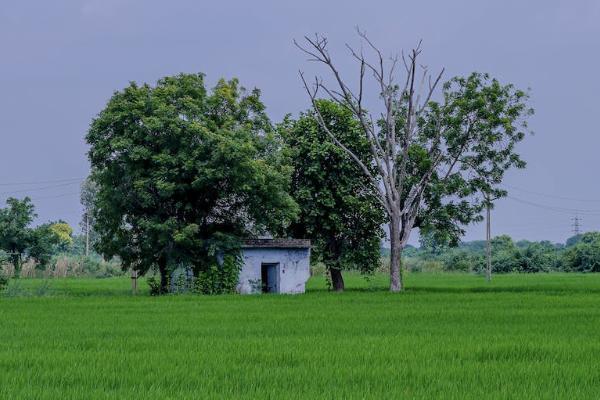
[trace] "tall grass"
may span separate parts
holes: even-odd
[[[386,292],[387,278],[380,274],[367,281],[355,275],[347,277],[348,292],[340,294],[326,292],[324,277],[312,278],[306,295],[206,296],[130,296],[127,278],[50,280],[44,296],[35,296],[34,290],[48,281],[22,279],[20,284],[28,296],[0,297],[0,399],[85,399],[310,398],[442,398],[446,399],[515,398],[597,398],[600,391],[600,274],[499,275],[489,286],[478,276],[458,274],[412,274],[407,275],[408,290],[400,295]]]

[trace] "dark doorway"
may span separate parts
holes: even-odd
[[[279,291],[278,283],[278,279],[279,263],[263,263],[261,266],[262,293],[278,293]]]

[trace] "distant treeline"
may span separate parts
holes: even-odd
[[[558,271],[567,272],[600,272],[600,232],[589,232],[571,237],[564,244],[547,241],[541,241],[537,242],[525,240],[515,241],[509,236],[503,235],[493,238],[491,242],[492,257],[492,269],[494,273],[525,272],[525,273]],[[447,271],[484,272],[486,261],[485,253],[486,243],[484,240],[464,242],[455,247],[440,245],[427,240],[422,240],[420,247],[407,246],[403,252],[405,268],[412,271]],[[383,253],[389,252],[389,249],[382,249]]]

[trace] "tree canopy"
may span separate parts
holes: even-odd
[[[288,149],[288,155],[293,168],[291,193],[300,207],[300,216],[288,229],[290,236],[311,239],[313,259],[323,262],[330,272],[334,290],[343,290],[344,284],[341,271],[345,269],[357,269],[363,272],[372,272],[380,263],[380,251],[383,234],[382,225],[384,221],[383,209],[368,184],[368,179],[340,147],[336,145],[316,121],[313,111],[308,111],[295,120],[287,119],[280,129]],[[361,136],[359,123],[347,109],[331,101],[319,100],[319,108],[326,123],[339,139],[343,143],[369,164],[371,155],[368,142]]]
[[[6,199],[7,207],[0,209],[0,249],[9,255],[9,259],[15,269],[15,276],[19,278],[23,262],[29,258],[35,259],[38,268],[45,268],[55,253],[63,251],[68,251],[73,242],[72,235],[72,228],[64,221],[50,222],[33,227],[31,225],[36,216],[34,206],[30,198],[26,197],[21,200],[14,198]]]
[[[401,255],[413,229],[418,227],[444,233],[453,241],[462,233],[462,225],[478,219],[482,201],[476,197],[482,193],[487,196],[496,190],[508,168],[524,166],[514,146],[524,138],[527,129],[526,118],[533,112],[527,105],[528,94],[509,84],[505,85],[485,74],[474,73],[466,77],[455,77],[443,85],[441,100],[437,100],[436,91],[444,70],[432,77],[425,66],[421,72],[418,60],[421,53],[420,44],[405,57],[384,58],[383,54],[363,32],[358,31],[364,47],[359,50],[347,45],[350,55],[358,64],[358,78],[353,86],[342,75],[329,50],[327,38],[317,34],[313,38],[305,36],[305,44],[295,43],[311,60],[320,63],[330,74],[333,84],[329,84],[323,79],[316,77],[312,85],[300,74],[307,93],[313,105],[316,119],[327,134],[360,168],[367,177],[386,213],[390,234],[390,291],[403,290]],[[360,123],[362,135],[369,143],[371,163],[364,163],[360,157],[342,143],[330,129],[320,112],[318,99],[322,93],[351,112]],[[366,90],[372,86],[381,102],[381,113],[372,113],[365,108]],[[403,70],[406,76],[399,77],[397,72]],[[373,78],[373,86],[368,84],[369,77]]]
[[[97,249],[107,257],[120,256],[124,267],[146,272],[149,268],[157,267],[161,273],[161,286],[165,288],[168,270],[182,263],[190,265],[199,273],[213,261],[219,251],[231,247],[238,237],[280,232],[297,214],[297,206],[287,191],[290,170],[280,163],[272,127],[257,89],[248,92],[242,88],[237,80],[220,80],[212,90],[206,90],[203,74],[183,74],[159,80],[155,86],[131,84],[123,90],[115,93],[105,108],[93,121],[87,136],[93,179],[98,188],[94,210],[95,229],[98,235]]]
[[[27,250],[30,246],[32,241],[32,231],[29,226],[35,217],[34,206],[29,197],[25,197],[22,201],[13,197],[6,200],[7,207],[0,209],[0,248],[9,254],[11,261],[15,268],[17,277],[20,272],[22,263]]]

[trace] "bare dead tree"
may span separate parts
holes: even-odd
[[[414,142],[419,118],[426,108],[443,74],[443,68],[439,74],[432,76],[426,67],[419,66],[417,61],[421,51],[421,42],[407,56],[395,57],[385,60],[383,54],[370,40],[365,33],[357,29],[358,34],[374,55],[374,61],[370,61],[363,52],[346,45],[352,56],[360,65],[357,89],[352,90],[346,82],[330,56],[327,38],[317,34],[314,38],[305,37],[306,45],[294,41],[295,45],[314,61],[325,65],[334,78],[334,87],[330,87],[317,77],[311,86],[300,71],[300,76],[313,105],[318,122],[331,139],[349,155],[369,178],[372,187],[388,216],[391,247],[390,274],[390,291],[399,291],[403,289],[401,266],[401,254],[413,228],[420,208],[424,191],[434,172],[440,173],[439,169],[445,166],[446,170],[440,175],[447,178],[452,172],[461,156],[449,157],[444,154],[441,133],[431,136],[428,151],[432,162],[430,168],[414,183],[407,185],[409,149]],[[369,142],[375,165],[365,165],[360,158],[338,140],[327,127],[317,105],[317,99],[322,92],[337,103],[349,109],[360,122],[364,134]],[[364,90],[367,70],[377,84],[384,111],[380,119],[384,124],[374,123],[375,118],[364,108]],[[397,67],[401,60],[404,67],[405,78],[401,87],[396,79]]]
[[[514,145],[524,138],[527,127],[525,117],[534,113],[526,104],[528,94],[509,85],[501,85],[486,74],[473,73],[467,78],[454,78],[444,85],[444,99],[442,105],[431,99],[439,84],[444,71],[431,75],[427,67],[419,65],[418,60],[421,53],[421,42],[405,56],[385,58],[364,32],[356,29],[369,55],[346,44],[352,58],[359,64],[358,81],[353,90],[340,72],[329,53],[327,38],[317,34],[313,37],[306,36],[303,45],[294,40],[295,45],[313,61],[325,66],[333,80],[331,87],[318,77],[310,84],[301,71],[300,76],[313,106],[316,120],[334,143],[346,152],[367,177],[372,190],[387,214],[389,226],[391,247],[390,264],[390,291],[403,290],[401,254],[418,219],[423,220],[424,204],[433,192],[427,190],[433,186],[450,190],[446,194],[464,199],[478,191],[488,192],[501,181],[504,173],[510,167],[524,168],[525,164],[514,150]],[[365,163],[332,133],[318,107],[318,96],[327,97],[351,111],[359,122],[372,154],[372,163]],[[383,105],[381,115],[375,116],[366,110],[364,103],[367,77],[372,77]],[[456,219],[460,223],[477,220],[476,214],[484,203],[480,200],[472,200],[470,212]],[[427,155],[421,158],[427,161],[416,166],[410,154],[410,148],[418,148]],[[455,189],[449,189],[444,185],[452,179]],[[404,79],[397,77],[403,65]],[[457,181],[460,189],[456,190]]]

